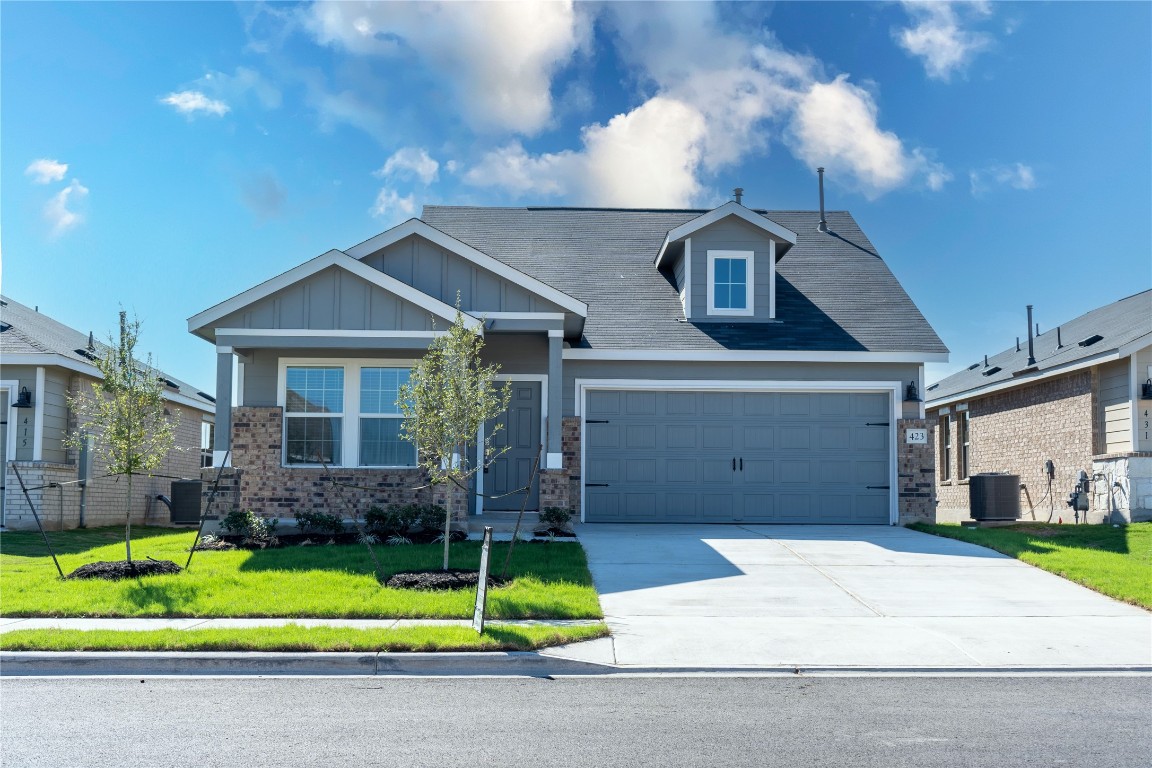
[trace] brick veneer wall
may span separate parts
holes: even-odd
[[[568,507],[572,512],[574,520],[579,520],[581,512],[581,488],[580,447],[580,431],[581,425],[579,417],[572,417],[562,418],[562,446],[563,466],[568,479]]]
[[[1037,520],[1047,520],[1050,508],[1055,510],[1053,516],[1071,520],[1071,511],[1063,502],[1081,470],[1092,472],[1095,419],[1092,371],[1082,371],[969,400],[969,473],[1004,472],[1018,475],[1025,489],[1021,491],[1021,515],[1023,520],[1033,520],[1032,505]],[[970,517],[968,482],[958,478],[959,446],[953,420],[953,444],[952,481],[942,482],[936,474],[936,490],[939,501],[938,516],[941,521],[965,520]],[[1048,482],[1042,468],[1049,458],[1055,463],[1056,475],[1052,485],[1052,499],[1046,498]],[[930,423],[939,426],[937,409],[930,413]]]
[[[898,515],[900,523],[925,522],[932,523],[936,521],[936,498],[934,485],[935,463],[935,427],[929,419],[902,419],[898,421],[897,438]],[[907,444],[905,437],[907,429],[926,429],[928,433],[927,444]]]
[[[394,503],[433,503],[434,491],[427,487],[426,475],[420,469],[376,469],[342,468],[334,470],[331,478],[321,467],[281,467],[283,431],[282,409],[278,407],[241,406],[232,411],[232,464],[238,475],[238,488],[232,496],[238,507],[266,516],[291,518],[296,511],[320,511],[348,516],[348,512],[340,498],[357,507],[361,514],[371,505],[385,506]],[[467,519],[466,495],[461,490],[451,494],[442,488],[435,488],[436,503],[450,504],[457,519]],[[332,480],[361,487],[338,489],[332,485]],[[221,508],[221,515],[230,510]]]

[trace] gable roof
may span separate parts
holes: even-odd
[[[208,340],[213,340],[215,330],[210,324],[330,267],[335,267],[346,271],[412,303],[452,323],[457,313],[455,308],[392,277],[369,266],[341,251],[333,249],[210,308],[188,319],[189,331]],[[473,328],[481,326],[481,320],[463,312],[467,327]]]
[[[777,261],[787,251],[790,246],[796,244],[797,234],[766,217],[766,212],[751,210],[736,202],[730,201],[717,208],[706,212],[669,231],[655,259],[655,265],[659,267],[670,245],[730,216],[734,216],[771,235],[775,240],[784,242],[784,246],[777,249]]]
[[[97,338],[93,338],[95,352],[88,353],[89,334],[71,328],[36,310],[5,296],[0,296],[0,353],[5,365],[17,365],[60,366],[99,378],[91,357],[101,357],[108,347]],[[171,400],[185,403],[205,411],[215,412],[214,397],[192,384],[174,378],[161,370],[156,373],[177,386],[176,392],[167,387],[164,394]]]
[[[1147,290],[1094,310],[1034,337],[1035,366],[1028,366],[1028,353],[1026,341],[1022,339],[1019,352],[1014,345],[1006,350],[988,357],[987,368],[982,360],[929,386],[926,396],[928,408],[954,401],[1064,373],[1077,368],[1127,356],[1134,350],[1152,344],[1152,290]]]
[[[582,317],[587,317],[587,305],[528,274],[486,254],[419,219],[414,218],[348,249],[346,254],[356,259],[362,259],[411,235],[418,235],[449,251],[453,252],[485,269],[520,285],[557,305]]]
[[[829,212],[830,233],[817,232],[818,211],[766,211],[767,217],[796,236],[796,243],[777,264],[776,322],[684,321],[682,302],[669,274],[652,264],[669,232],[710,212],[702,210],[653,210],[537,207],[499,208],[424,206],[422,218],[436,228],[588,304],[589,312],[582,339],[571,346],[587,349],[794,351],[907,352],[927,357],[946,355],[947,349],[847,212]]]

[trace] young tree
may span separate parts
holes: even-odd
[[[85,431],[95,434],[95,454],[104,460],[109,474],[127,476],[126,519],[126,560],[131,563],[131,509],[134,473],[149,473],[159,467],[175,442],[175,430],[180,411],[174,409],[167,414],[160,375],[153,367],[151,355],[143,365],[134,359],[134,352],[140,330],[139,319],[128,322],[125,312],[121,310],[119,342],[109,336],[106,353],[93,363],[103,378],[92,384],[90,392],[78,392],[67,400],[77,419],[78,430],[68,435],[65,444],[78,449],[86,438]]]
[[[419,466],[427,471],[433,484],[451,484],[467,491],[472,476],[492,462],[499,455],[492,443],[492,435],[486,433],[480,462],[472,461],[480,427],[507,410],[510,396],[508,385],[497,386],[495,381],[499,365],[481,365],[480,354],[484,342],[481,334],[467,327],[457,299],[456,319],[446,334],[435,338],[424,356],[411,371],[409,383],[401,387],[397,403],[404,415],[403,436],[416,446]],[[448,570],[451,526],[451,506],[445,514],[443,569]]]

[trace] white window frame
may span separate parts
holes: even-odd
[[[755,251],[717,250],[708,250],[707,255],[707,315],[749,317],[755,314],[754,290],[755,284],[754,276],[755,256]],[[715,285],[715,263],[716,259],[743,259],[746,263],[746,309],[739,309],[717,308],[714,303]]]
[[[363,465],[359,464],[360,444],[360,420],[363,415],[360,411],[360,368],[414,368],[418,361],[410,358],[280,358],[278,362],[277,383],[277,403],[284,411],[281,418],[285,437],[282,441],[281,456],[281,467],[323,470],[320,464],[293,464],[287,462],[287,449],[286,428],[288,415],[286,411],[286,376],[288,367],[317,367],[342,368],[344,372],[344,411],[339,414],[323,414],[330,417],[340,416],[342,420],[341,463],[335,466],[344,469],[416,469],[418,465]],[[367,414],[368,418],[387,417],[387,414]]]

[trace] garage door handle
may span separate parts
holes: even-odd
[[[587,424],[605,424],[609,423],[609,420],[598,420],[586,419],[585,422]]]
[[[585,487],[609,487],[609,484],[605,483],[585,483]]]
[[[732,471],[736,472],[736,459],[735,456],[732,460]]]
[[[890,485],[882,485],[874,486],[870,485],[865,487],[868,489],[877,489],[890,490]]]
[[[886,426],[884,427],[890,426],[890,422],[870,422],[865,424],[865,426]]]
[[[741,473],[743,470],[743,461],[742,456],[739,461],[739,466]]]

